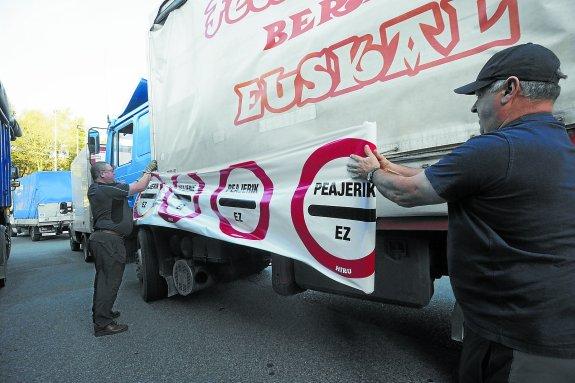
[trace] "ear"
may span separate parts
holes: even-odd
[[[503,93],[500,103],[504,105],[508,103],[520,94],[520,83],[518,78],[514,76],[510,76],[506,81],[505,88],[504,86]]]

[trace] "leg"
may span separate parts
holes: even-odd
[[[113,319],[112,309],[117,297],[118,292],[121,284],[125,267],[125,264],[120,262],[112,257],[106,260],[109,263],[108,268],[108,276],[109,295],[106,301],[106,305],[105,310],[108,310],[109,316]]]
[[[480,337],[467,327],[465,327],[464,337],[459,366],[459,383],[480,383],[484,382],[484,378],[483,373],[485,361],[488,355],[490,342]]]
[[[107,242],[99,242],[91,240],[90,245],[95,257],[96,271],[95,286],[93,304],[93,320],[94,324],[100,327],[113,323],[113,318],[111,312],[114,303],[122,280],[125,264],[117,260],[114,256],[113,243]]]
[[[575,359],[565,359],[528,354],[520,351],[515,350],[513,353],[513,362],[511,368],[509,383],[539,383],[543,382],[564,383],[570,383],[575,382]]]

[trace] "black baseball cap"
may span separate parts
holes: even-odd
[[[493,55],[482,68],[474,82],[455,89],[454,92],[459,94],[472,95],[478,90],[498,80],[505,80],[511,76],[515,76],[522,81],[533,81],[553,83],[558,84],[560,78],[558,74],[558,70],[560,66],[560,62],[557,56],[550,50],[540,45],[531,43],[527,43],[507,48]]]

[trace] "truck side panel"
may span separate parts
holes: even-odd
[[[87,147],[84,147],[73,161],[71,165],[71,176],[73,208],[74,209],[72,226],[74,231],[84,233],[92,233],[91,218],[91,212],[87,195],[88,188],[92,182],[92,180],[89,169],[90,165],[89,155]]]

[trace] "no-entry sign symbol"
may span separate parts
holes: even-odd
[[[225,234],[232,237],[253,240],[261,240],[265,238],[269,227],[270,215],[269,205],[273,192],[273,183],[262,168],[255,161],[251,161],[233,165],[221,171],[219,186],[212,195],[210,201],[212,209],[220,219],[220,230]]]
[[[364,146],[368,144],[372,150],[374,145],[363,139],[347,138],[326,144],[313,152],[303,166],[300,181],[291,201],[291,215],[295,230],[309,252],[318,262],[331,271],[348,278],[367,278],[375,272],[375,237],[374,233],[376,216],[374,201],[375,197],[375,190],[373,185],[361,181],[346,179],[342,181],[342,172],[346,172],[346,165],[350,154],[364,155]],[[309,230],[313,227],[313,233]]]
[[[147,189],[139,194],[135,203],[133,211],[133,218],[138,219],[142,217],[153,207],[156,200],[158,194],[162,188],[164,184],[161,178],[157,174],[152,174],[151,178],[152,177]]]
[[[199,204],[199,198],[203,191],[205,186],[204,181],[195,173],[188,173],[186,174],[175,175],[171,177],[172,185],[165,194],[158,209],[158,215],[168,222],[175,223],[182,219],[193,219],[202,213]]]

